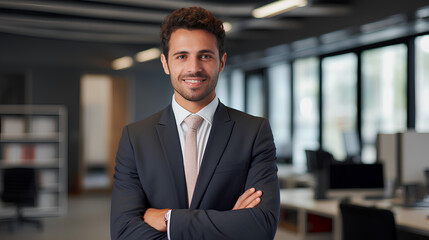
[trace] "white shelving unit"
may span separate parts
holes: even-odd
[[[64,215],[67,209],[67,116],[67,112],[65,106],[49,105],[0,105],[0,192],[2,191],[3,185],[1,175],[6,168],[19,167],[27,167],[36,169],[38,185],[38,198],[36,202],[36,206],[23,209],[24,216],[35,217],[57,216]],[[14,208],[8,204],[3,203],[0,198],[0,218],[8,217],[14,214]]]

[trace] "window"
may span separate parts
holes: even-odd
[[[305,150],[315,150],[319,148],[319,144],[318,140],[319,136],[319,85],[318,68],[319,62],[317,58],[297,59],[293,64],[293,77],[294,81],[293,88],[293,97],[294,101],[293,116],[293,140],[293,161],[295,166],[300,167],[306,166],[306,161]]]
[[[429,132],[429,67],[429,34],[424,36],[418,37],[416,39],[416,130],[423,132]]]
[[[264,78],[262,70],[261,72],[253,73],[248,75],[246,81],[246,112],[252,115],[262,117],[266,116],[265,101],[265,93]]]
[[[269,113],[268,117],[270,121],[277,150],[277,156],[280,162],[284,161],[289,162],[291,157],[291,133],[290,128],[291,110],[290,112],[291,105],[290,101],[291,97],[290,74],[290,66],[284,62],[280,64],[272,65],[267,69],[269,97],[268,101],[269,103]]]
[[[357,58],[354,53],[345,54],[324,58],[322,62],[322,77],[323,96],[322,100],[323,106],[323,125],[322,132],[323,148],[327,151],[333,154],[335,159],[340,160],[344,160],[346,156],[343,139],[343,132],[354,131],[357,129]]]
[[[394,133],[406,129],[406,119],[407,115],[406,106],[406,59],[407,49],[405,44],[400,44],[364,51],[362,54],[362,130],[362,161],[370,163],[376,161],[376,150],[375,145],[377,133],[381,132],[386,133]]]
[[[230,101],[231,107],[241,111],[244,111],[244,75],[243,71],[237,69],[231,72],[231,84]]]

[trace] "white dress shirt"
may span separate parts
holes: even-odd
[[[214,114],[218,105],[219,101],[216,96],[209,104],[198,112],[196,114],[203,118],[203,120],[200,126],[197,130],[197,152],[198,170],[200,167],[201,163],[210,132],[212,124]],[[173,112],[175,117],[182,151],[183,159],[184,159],[185,138],[188,128],[184,121],[189,115],[193,114],[179,105],[175,100],[173,95],[172,106]]]
[[[214,115],[219,103],[217,95],[210,103],[198,112],[196,114],[203,118],[203,120],[200,126],[197,130],[197,162],[198,170],[200,168],[209,136],[212,125]],[[183,159],[184,159],[185,138],[188,128],[184,121],[189,115],[192,115],[192,113],[188,111],[178,104],[175,99],[175,96],[173,95],[172,103],[172,107],[176,122],[181,146]],[[167,234],[169,240],[170,238],[170,221],[171,211],[170,209],[166,215],[167,225]]]

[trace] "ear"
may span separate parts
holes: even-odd
[[[167,60],[164,54],[161,54],[161,60],[164,71],[167,75],[170,75],[170,73],[168,65]]]
[[[225,66],[227,55],[228,54],[224,53],[220,60],[220,66],[219,73],[222,72]]]

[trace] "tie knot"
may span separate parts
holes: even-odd
[[[188,127],[189,128],[195,130],[199,127],[202,122],[203,118],[198,115],[194,114],[189,116],[188,116],[184,121]]]

